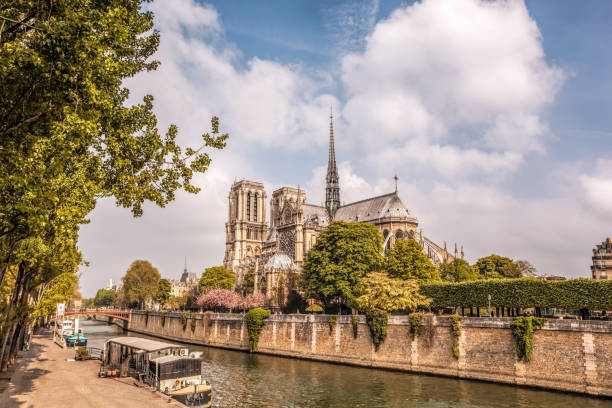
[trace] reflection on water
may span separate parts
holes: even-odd
[[[573,395],[479,382],[354,367],[263,355],[251,355],[247,353],[205,347],[189,346],[190,350],[203,352],[205,377],[213,384],[213,407],[355,407],[480,408],[612,408],[612,401],[595,399]],[[90,321],[82,324],[92,347],[101,347],[105,339],[123,334],[120,328]],[[137,334],[125,333],[132,336],[147,337]]]

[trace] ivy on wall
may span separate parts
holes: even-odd
[[[336,315],[330,315],[329,318],[329,334],[331,335],[333,332],[335,325],[336,325],[337,317]]]
[[[187,312],[188,311],[183,311],[181,314],[181,322],[183,331],[185,331],[187,324],[188,317]]]
[[[265,324],[266,319],[270,316],[270,310],[266,310],[261,308],[255,308],[248,311],[245,316],[249,337],[249,343],[251,352],[255,350],[257,346],[261,330]]]
[[[145,327],[148,327],[149,313],[149,312],[147,309],[145,312]]]
[[[413,340],[420,334],[422,321],[423,317],[423,313],[419,312],[409,313],[408,318],[410,325],[409,332],[411,336],[412,341]]]
[[[378,351],[380,344],[382,344],[386,337],[387,333],[387,325],[389,316],[387,312],[377,309],[373,309],[366,312],[366,321],[370,329],[370,331],[375,348],[375,351]]]
[[[358,337],[358,326],[359,328],[358,321],[358,315],[351,315],[353,334],[353,335],[355,339]]]
[[[511,323],[512,333],[515,340],[515,347],[518,359],[523,359],[527,362],[531,362],[532,358],[533,340],[534,332],[543,327],[545,323],[546,319],[534,317],[530,316],[531,317],[515,317]]]
[[[491,295],[491,307],[506,307],[527,308],[534,307],[551,308],[603,310],[612,310],[612,280],[577,279],[562,281],[549,281],[530,278],[520,279],[495,279],[453,283],[437,283],[421,285],[420,294],[432,299],[432,308],[457,307],[488,307],[487,295]]]
[[[165,325],[166,312],[165,310],[161,312],[161,326],[164,327]]]
[[[453,340],[453,356],[458,360],[460,356],[459,343],[459,339],[461,335],[461,326],[460,322],[462,317],[458,315],[449,315],[449,321],[451,325],[451,332]]]

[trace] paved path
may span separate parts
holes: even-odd
[[[31,348],[28,352],[23,352],[17,364],[7,373],[2,373],[4,388],[0,395],[0,406],[8,408],[18,407],[23,408],[118,407],[142,408],[165,407],[184,407],[184,406],[157,393],[152,392],[150,388],[137,387],[131,379],[97,378],[99,361],[66,361],[74,357],[74,349],[62,349],[51,340],[49,335],[34,336]],[[6,387],[6,377],[11,377]]]

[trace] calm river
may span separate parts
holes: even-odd
[[[477,408],[486,407],[509,408],[612,408],[612,401],[583,397],[576,395],[544,391],[480,382],[362,368],[262,355],[251,355],[247,353],[204,347],[188,346],[190,350],[203,352],[205,377],[213,384],[213,407],[318,407],[351,408],[360,407]],[[89,339],[89,346],[101,348],[107,338],[123,335],[137,335],[130,333],[122,333],[121,329],[98,322],[82,321],[82,326]]]

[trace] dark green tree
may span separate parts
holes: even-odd
[[[478,259],[475,265],[474,265],[478,274],[479,279],[486,279],[501,278],[506,277],[504,274],[504,268],[513,262],[512,259],[498,255],[492,253],[492,255]]]
[[[462,259],[456,259],[451,262],[440,265],[439,270],[439,274],[440,278],[446,281],[453,282],[470,281],[478,279],[478,273],[475,269],[475,267],[470,266],[468,262]]]
[[[166,279],[160,279],[158,283],[158,288],[155,300],[161,305],[162,309],[169,299],[171,294],[171,286],[170,282]]]
[[[212,289],[223,289],[232,290],[236,284],[236,278],[234,272],[226,269],[222,266],[214,266],[206,269],[199,280],[199,289],[200,293],[205,293]]]
[[[243,296],[245,296],[249,294],[252,294],[254,290],[254,283],[255,279],[254,272],[254,268],[249,268],[243,279],[242,288]]]
[[[437,280],[438,276],[436,268],[425,254],[419,243],[412,239],[396,241],[394,247],[387,251],[385,257],[385,269],[390,277],[404,279],[413,279],[422,283],[430,281]]]
[[[115,304],[118,294],[117,292],[111,289],[99,289],[96,294],[93,301],[93,305],[96,307],[107,307]]]
[[[536,276],[537,271],[535,267],[529,262],[525,260],[517,260],[505,265],[502,269],[502,276],[506,278],[511,278],[532,277]]]
[[[158,271],[149,261],[143,260],[135,260],[130,266],[122,278],[123,286],[122,290],[128,303],[137,303],[139,308],[143,309],[147,301],[151,300],[156,296],[158,289],[158,283],[160,279],[160,275]]]
[[[304,264],[302,275],[302,287],[308,297],[319,300],[327,305],[337,302],[340,297],[342,302],[352,307],[355,305],[355,300],[359,295],[358,283],[361,278],[371,271],[381,270],[383,259],[381,254],[382,238],[376,227],[370,224],[343,222],[338,221],[333,223],[322,232],[309,254]]]

